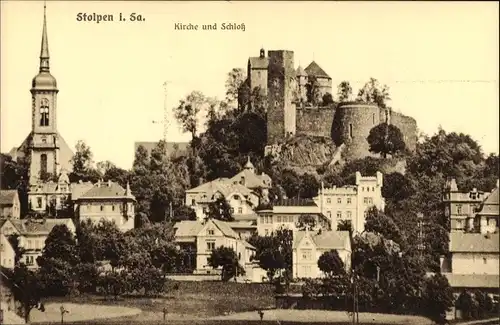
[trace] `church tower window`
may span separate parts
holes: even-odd
[[[40,157],[40,171],[42,175],[45,175],[47,172],[47,156],[46,154],[42,154]]]
[[[40,126],[48,126],[49,124],[49,101],[45,98],[41,100],[40,113]]]

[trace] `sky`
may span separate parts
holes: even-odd
[[[163,137],[163,126],[151,121],[162,120],[165,96],[163,85],[168,80],[167,106],[171,111],[190,91],[197,90],[208,96],[224,99],[227,73],[234,67],[246,68],[248,57],[258,56],[261,46],[267,51],[282,49],[294,51],[295,66],[306,67],[313,59],[331,76],[334,89],[343,80],[350,81],[355,94],[371,76],[389,86],[392,108],[415,118],[420,131],[433,135],[440,125],[444,130],[468,133],[481,144],[485,153],[499,152],[499,100],[498,88],[499,55],[498,2],[246,2],[228,1],[206,2],[147,2],[47,1],[47,24],[52,76],[56,77],[59,89],[57,112],[59,132],[72,149],[78,140],[83,140],[91,147],[95,161],[109,160],[123,168],[131,168],[134,156],[134,141],[157,141]],[[1,151],[5,152],[21,144],[31,130],[31,80],[38,73],[43,17],[43,1],[1,1],[1,107]],[[218,31],[183,31],[174,29],[174,23],[219,24]],[[190,141],[190,135],[183,134],[170,111],[168,141]],[[77,21],[78,13],[114,14],[114,21],[101,23]],[[127,18],[132,13],[141,14],[145,21],[118,21],[120,12]],[[219,30],[222,23],[245,24],[245,30]]]

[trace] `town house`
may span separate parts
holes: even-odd
[[[348,231],[323,231],[321,230],[314,232],[306,230],[307,231],[299,231],[294,233],[292,252],[293,266],[293,278],[316,278],[323,277],[324,273],[318,268],[318,260],[322,254],[331,250],[336,250],[345,267],[347,273],[350,269],[351,255],[351,249],[350,236]]]
[[[4,218],[8,218],[19,219],[21,211],[19,198],[18,191],[14,189],[15,190],[0,190],[0,217]]]

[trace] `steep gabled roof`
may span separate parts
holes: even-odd
[[[492,192],[484,201],[481,206],[481,211],[477,213],[480,215],[492,215],[497,216],[500,214],[499,211],[499,189],[497,186]]]
[[[299,65],[296,71],[296,76],[302,76],[307,77],[307,73],[305,71],[302,67],[302,66]]]
[[[200,221],[196,221],[186,220],[185,221],[181,221],[176,223],[174,227],[176,229],[175,236],[176,237],[195,237],[200,232],[203,227],[203,225]]]
[[[41,220],[19,219],[10,219],[11,224],[18,230],[21,235],[48,235],[51,231],[56,225],[62,225],[62,224],[66,225],[73,222],[70,218],[62,218],[60,219],[45,219]]]
[[[320,233],[315,233],[307,231],[299,231],[294,234],[294,242],[293,246],[294,248],[298,246],[305,236],[309,236],[309,237],[314,243],[317,249],[333,250],[334,249],[348,249],[347,244],[349,240],[349,231],[323,231]]]
[[[499,234],[490,234],[486,235],[478,233],[467,233],[451,232],[450,235],[450,249],[449,249],[451,253],[459,252],[464,253],[497,253],[500,251]]]
[[[314,61],[312,61],[309,65],[309,66],[305,68],[305,72],[306,72],[308,76],[311,76],[323,78],[330,78],[330,76]]]
[[[249,60],[250,68],[253,69],[266,69],[268,68],[269,60],[267,57],[250,57]]]
[[[134,198],[131,196],[127,196],[126,190],[121,186],[117,183],[110,181],[106,182],[99,182],[95,184],[86,192],[80,196],[79,200],[89,199],[110,198],[123,198],[127,197]]]

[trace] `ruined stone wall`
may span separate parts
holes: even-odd
[[[331,138],[331,132],[335,113],[335,109],[330,107],[322,108],[314,107],[316,108],[309,108],[297,109],[297,113],[296,134],[318,136]]]
[[[418,136],[417,131],[417,123],[415,119],[411,117],[403,115],[404,114],[392,111],[391,116],[391,123],[400,129],[403,135],[406,146],[408,150],[413,151],[416,149],[416,145]]]

